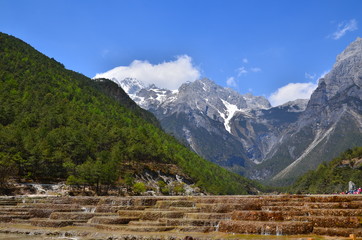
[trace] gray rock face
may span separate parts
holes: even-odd
[[[283,139],[282,137],[284,132],[292,123],[296,122],[305,108],[308,100],[295,100],[287,103],[283,105],[267,109],[251,110],[248,115],[240,113],[236,113],[232,123],[232,133],[239,138],[247,152],[248,157],[256,163],[260,164],[271,155],[273,155],[275,148]],[[249,177],[260,179],[260,177],[255,177],[249,174]]]
[[[290,101],[280,106],[277,107],[282,108],[287,108],[285,109],[289,112],[303,112],[307,107],[309,100],[310,99],[296,99],[298,100]]]
[[[326,83],[326,96],[328,100],[335,96],[339,93],[344,92],[348,88],[352,86],[362,87],[362,70],[361,66],[362,60],[362,38],[357,38],[357,40],[350,44],[341,54],[337,56],[336,63],[335,63],[331,72],[326,75],[324,79],[320,80]],[[361,98],[362,96],[361,94],[355,96]]]
[[[342,53],[337,56],[336,62],[331,70],[325,77],[320,79],[318,87],[312,95],[309,104],[309,110],[312,111],[316,108],[329,104],[329,101],[335,97],[339,97],[343,93],[348,93],[348,97],[354,97],[360,99],[362,98],[362,89],[361,91],[362,83],[362,38],[357,38],[357,40],[350,44]]]

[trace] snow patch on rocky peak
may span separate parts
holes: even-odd
[[[120,81],[115,78],[110,79],[115,82],[124,89],[124,91],[128,93],[129,94],[135,94],[140,90],[146,87],[144,83],[137,79],[133,78],[127,78]]]
[[[225,113],[220,113],[221,116],[224,120],[224,125],[226,130],[231,134],[230,120],[231,120],[235,113],[242,110],[240,109],[235,105],[228,102],[222,99],[221,100],[226,108]]]

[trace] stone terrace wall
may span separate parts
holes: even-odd
[[[0,233],[18,233],[79,236],[86,236],[98,233],[115,236],[139,236],[134,239],[141,239],[145,236],[158,236],[157,239],[167,238],[171,236],[181,239],[187,236],[206,238],[231,234],[289,235],[307,234],[348,237],[351,233],[362,238],[362,195],[331,195],[325,196],[278,195],[274,196],[211,196],[169,197],[37,197],[33,198],[21,196],[17,197],[0,197]]]

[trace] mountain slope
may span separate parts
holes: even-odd
[[[120,104],[125,107],[132,110],[132,112],[156,126],[161,127],[156,117],[151,113],[138,106],[119,85],[110,80],[106,79],[98,79],[93,82],[95,83],[94,87],[98,89],[104,93],[105,94],[112,97],[114,99]]]
[[[348,190],[348,184],[350,180],[355,183],[357,187],[362,185],[362,147],[356,147],[352,149],[349,149],[328,163],[323,163],[318,166],[316,170],[310,171],[299,178],[296,182],[290,189],[293,193],[312,193],[316,194],[327,193],[339,193]]]
[[[47,57],[20,40],[0,32],[0,168],[11,162],[16,170],[15,176],[40,181],[54,181],[63,180],[72,175],[72,180],[83,181],[93,184],[115,184],[119,178],[126,178],[126,166],[141,167],[151,163],[161,166],[175,165],[179,167],[183,175],[210,193],[221,194],[234,194],[253,193],[258,185],[250,181],[208,162],[190,151],[153,124],[155,120],[146,120],[150,115],[137,107],[127,99],[122,90],[107,81],[94,81],[80,74],[65,69],[63,65]],[[113,96],[107,96],[105,92]]]

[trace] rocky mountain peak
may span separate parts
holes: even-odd
[[[355,41],[350,44],[342,53],[337,56],[336,60],[336,64],[338,64],[344,60],[350,57],[357,56],[355,55],[360,55],[362,51],[362,38],[358,37]]]
[[[342,53],[337,56],[336,61],[332,69],[325,77],[320,79],[319,82],[318,87],[311,97],[309,104],[310,106],[323,105],[327,103],[331,99],[339,94],[341,94],[348,89],[355,89],[348,94],[353,95],[362,100],[362,95],[361,91],[362,85],[362,38],[358,38],[348,46]]]
[[[216,84],[216,83],[209,79],[205,78],[198,80],[197,81],[186,83],[181,86],[179,90],[180,94],[189,96],[193,95],[194,98],[198,98],[203,99],[211,104],[220,104],[225,105],[224,102],[228,102],[228,103],[236,106],[240,109],[266,109],[271,107],[270,103],[265,97],[261,96],[254,96],[250,93],[242,95],[230,88],[225,88]]]
[[[271,108],[270,102],[264,97],[262,96],[255,96],[250,93],[249,93],[242,95],[246,102],[248,108],[251,109],[266,109]]]
[[[306,109],[309,99],[299,99],[292,101],[288,101],[288,102],[283,104],[277,107],[282,108],[286,108],[288,112],[302,112]]]
[[[362,38],[358,38],[348,46],[342,53],[337,56],[336,61],[331,72],[326,75],[326,83],[330,85],[332,81],[337,81],[338,84],[342,83],[337,79],[340,78],[343,82],[350,78],[350,81],[345,82],[348,84],[355,84],[360,87],[362,86]]]
[[[193,82],[183,84],[179,89],[180,97],[185,96],[190,97],[195,100],[196,99],[202,99],[205,101],[216,103],[217,102],[221,103],[220,99],[228,101],[233,101],[233,104],[237,104],[241,107],[245,109],[246,105],[245,101],[240,94],[230,89],[224,88],[216,84],[212,81],[208,79],[204,78],[204,79],[197,80]]]

